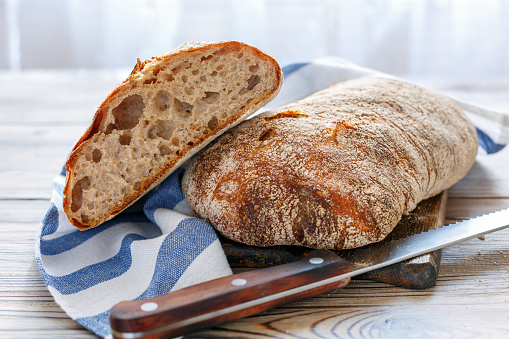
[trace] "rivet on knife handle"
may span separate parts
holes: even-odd
[[[295,262],[247,272],[217,279],[163,295],[147,300],[122,302],[113,307],[110,313],[110,322],[114,338],[164,338],[178,336],[216,325],[221,323],[255,314],[280,305],[304,298],[319,295],[344,286],[349,282],[349,278],[312,289],[307,289],[294,294],[282,293],[287,291],[349,272],[351,268],[349,263],[331,252],[326,250],[311,251],[307,257]]]

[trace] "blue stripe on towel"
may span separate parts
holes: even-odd
[[[64,187],[60,182],[56,181],[54,181],[52,185],[52,190],[56,192],[61,196],[63,196],[63,191]]]
[[[131,267],[132,263],[131,246],[134,241],[147,239],[139,234],[127,234],[123,240],[119,252],[114,256],[101,262],[88,266],[82,268],[70,274],[63,276],[53,276],[48,274],[44,269],[40,258],[37,258],[39,267],[43,278],[46,282],[48,286],[52,286],[64,295],[76,293],[96,285],[102,282],[107,281],[122,275]]]
[[[207,222],[198,218],[189,218],[181,221],[176,229],[165,240],[161,247],[157,260],[156,268],[151,282],[147,290],[136,299],[145,299],[154,297],[161,294],[168,293],[191,263],[195,260],[197,256],[217,239],[216,233]]]
[[[177,204],[185,199],[180,186],[181,179],[185,171],[183,168],[179,168],[160,184],[157,190],[149,197],[144,206],[144,211],[147,216],[152,222],[157,223],[154,218],[154,214],[157,209],[162,208],[173,210]]]
[[[110,334],[111,329],[109,323],[109,318],[110,310],[109,310],[94,316],[74,319],[85,328],[93,329],[96,334],[102,337],[105,337]]]
[[[55,204],[52,202],[45,216],[42,221],[43,227],[41,231],[41,236],[45,236],[51,234],[53,234],[58,229],[59,221],[59,215],[58,210]],[[43,241],[41,238],[41,242]]]
[[[505,145],[495,143],[487,134],[478,128],[476,128],[478,136],[479,144],[488,154],[492,154],[498,152],[503,149]]]
[[[282,68],[283,73],[284,77],[288,77],[291,74],[295,72],[301,68],[305,66],[310,64],[310,62],[303,62],[299,63],[295,63],[287,65],[283,67]]]
[[[80,245],[89,239],[114,226],[123,223],[132,222],[149,223],[149,221],[143,213],[130,213],[128,214],[121,214],[97,227],[89,229],[85,231],[80,231],[77,229],[73,232],[64,234],[57,238],[45,240],[42,236],[40,240],[40,250],[42,255],[56,255],[72,249]],[[52,234],[58,226],[58,210],[56,217],[54,213],[55,208],[50,210],[48,213],[52,219],[47,222],[43,228],[42,235]],[[45,231],[47,227],[49,231]]]

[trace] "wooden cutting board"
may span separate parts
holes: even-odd
[[[436,282],[439,273],[441,249],[433,252],[356,277],[356,279],[367,279],[412,289],[424,289],[433,286]],[[237,243],[223,237],[220,237],[225,253],[232,268],[260,268],[282,264],[295,261],[306,255],[311,249],[298,246],[284,246],[264,247],[250,246]],[[421,202],[410,214],[404,215],[394,230],[388,235],[384,241],[390,241],[439,227],[444,224],[447,195],[446,191],[436,196]],[[340,256],[348,250],[343,251],[334,251]]]

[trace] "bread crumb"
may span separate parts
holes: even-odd
[[[485,236],[483,235],[481,236],[479,236],[478,239],[481,240],[485,240]]]

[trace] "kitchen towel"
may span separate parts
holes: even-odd
[[[36,261],[44,281],[55,300],[70,317],[91,331],[102,337],[111,337],[109,322],[109,309],[117,303],[124,300],[146,299],[232,273],[215,232],[207,222],[193,216],[182,194],[180,182],[185,169],[180,168],[138,202],[114,218],[97,227],[84,231],[78,231],[68,220],[62,208],[62,193],[65,180],[65,168],[54,180],[52,197],[48,211],[41,223],[36,240]],[[280,93],[264,110],[285,105],[338,82],[368,76],[385,77],[405,81],[382,73],[360,67],[345,60],[336,58],[325,58],[306,62],[293,63],[283,67],[284,84]],[[477,127],[480,144],[485,153],[490,154],[501,150],[509,140],[509,115],[491,111],[457,100]]]

